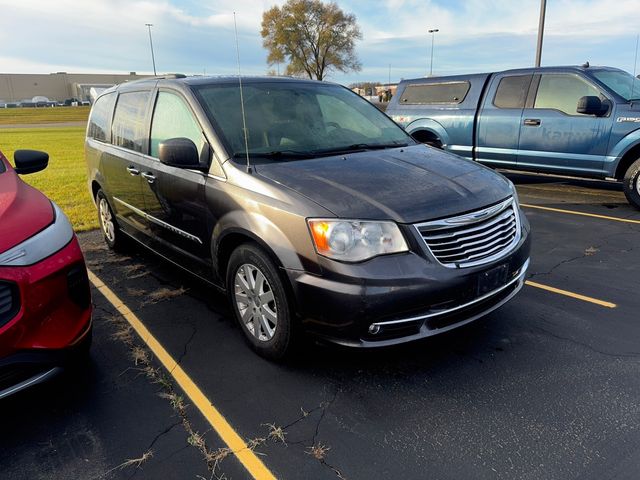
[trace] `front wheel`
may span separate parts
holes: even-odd
[[[271,359],[281,359],[290,352],[293,340],[292,312],[285,288],[275,265],[268,255],[255,244],[242,244],[232,254],[229,261],[226,281],[228,296],[237,319],[249,344],[261,356]]]
[[[623,181],[623,188],[625,196],[631,205],[640,210],[640,159],[638,159],[627,169]]]

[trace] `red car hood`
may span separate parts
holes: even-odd
[[[1,253],[29,238],[51,224],[54,219],[54,211],[51,203],[41,192],[26,184],[20,179],[4,156],[0,152],[0,193],[0,253]]]

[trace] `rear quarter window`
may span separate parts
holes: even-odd
[[[417,105],[440,104],[458,104],[462,102],[466,96],[470,88],[470,83],[465,81],[453,82],[408,85],[402,93],[399,102],[400,104]]]
[[[147,143],[146,120],[147,111],[150,97],[150,92],[146,91],[140,92],[129,92],[120,94],[117,103],[114,116],[112,130],[112,144],[119,146],[138,152],[145,153]]]
[[[113,112],[113,107],[115,102],[116,96],[115,92],[100,96],[95,103],[91,111],[87,136],[91,138],[105,142],[110,141],[110,125]]]

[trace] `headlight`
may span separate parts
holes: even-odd
[[[65,215],[56,204],[52,202],[55,216],[53,223],[43,230],[14,247],[0,254],[0,266],[25,266],[32,265],[52,255],[60,250],[70,242],[74,233],[71,224]]]
[[[397,225],[393,222],[377,222],[354,220],[320,219],[309,219],[308,223],[317,253],[330,258],[347,262],[359,262],[379,255],[409,251],[404,238]]]

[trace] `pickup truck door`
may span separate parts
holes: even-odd
[[[530,100],[523,113],[519,145],[518,168],[570,174],[574,172],[582,174],[601,174],[612,125],[610,114],[600,117],[576,113],[578,101],[583,96],[598,96],[603,100],[608,99],[597,87],[586,78],[576,73],[545,73],[534,78]]]
[[[494,76],[485,94],[482,107],[478,113],[478,118],[475,157],[479,162],[499,167],[515,167],[518,159],[517,154],[522,116],[533,75],[531,74],[516,73],[512,74],[502,74]]]

